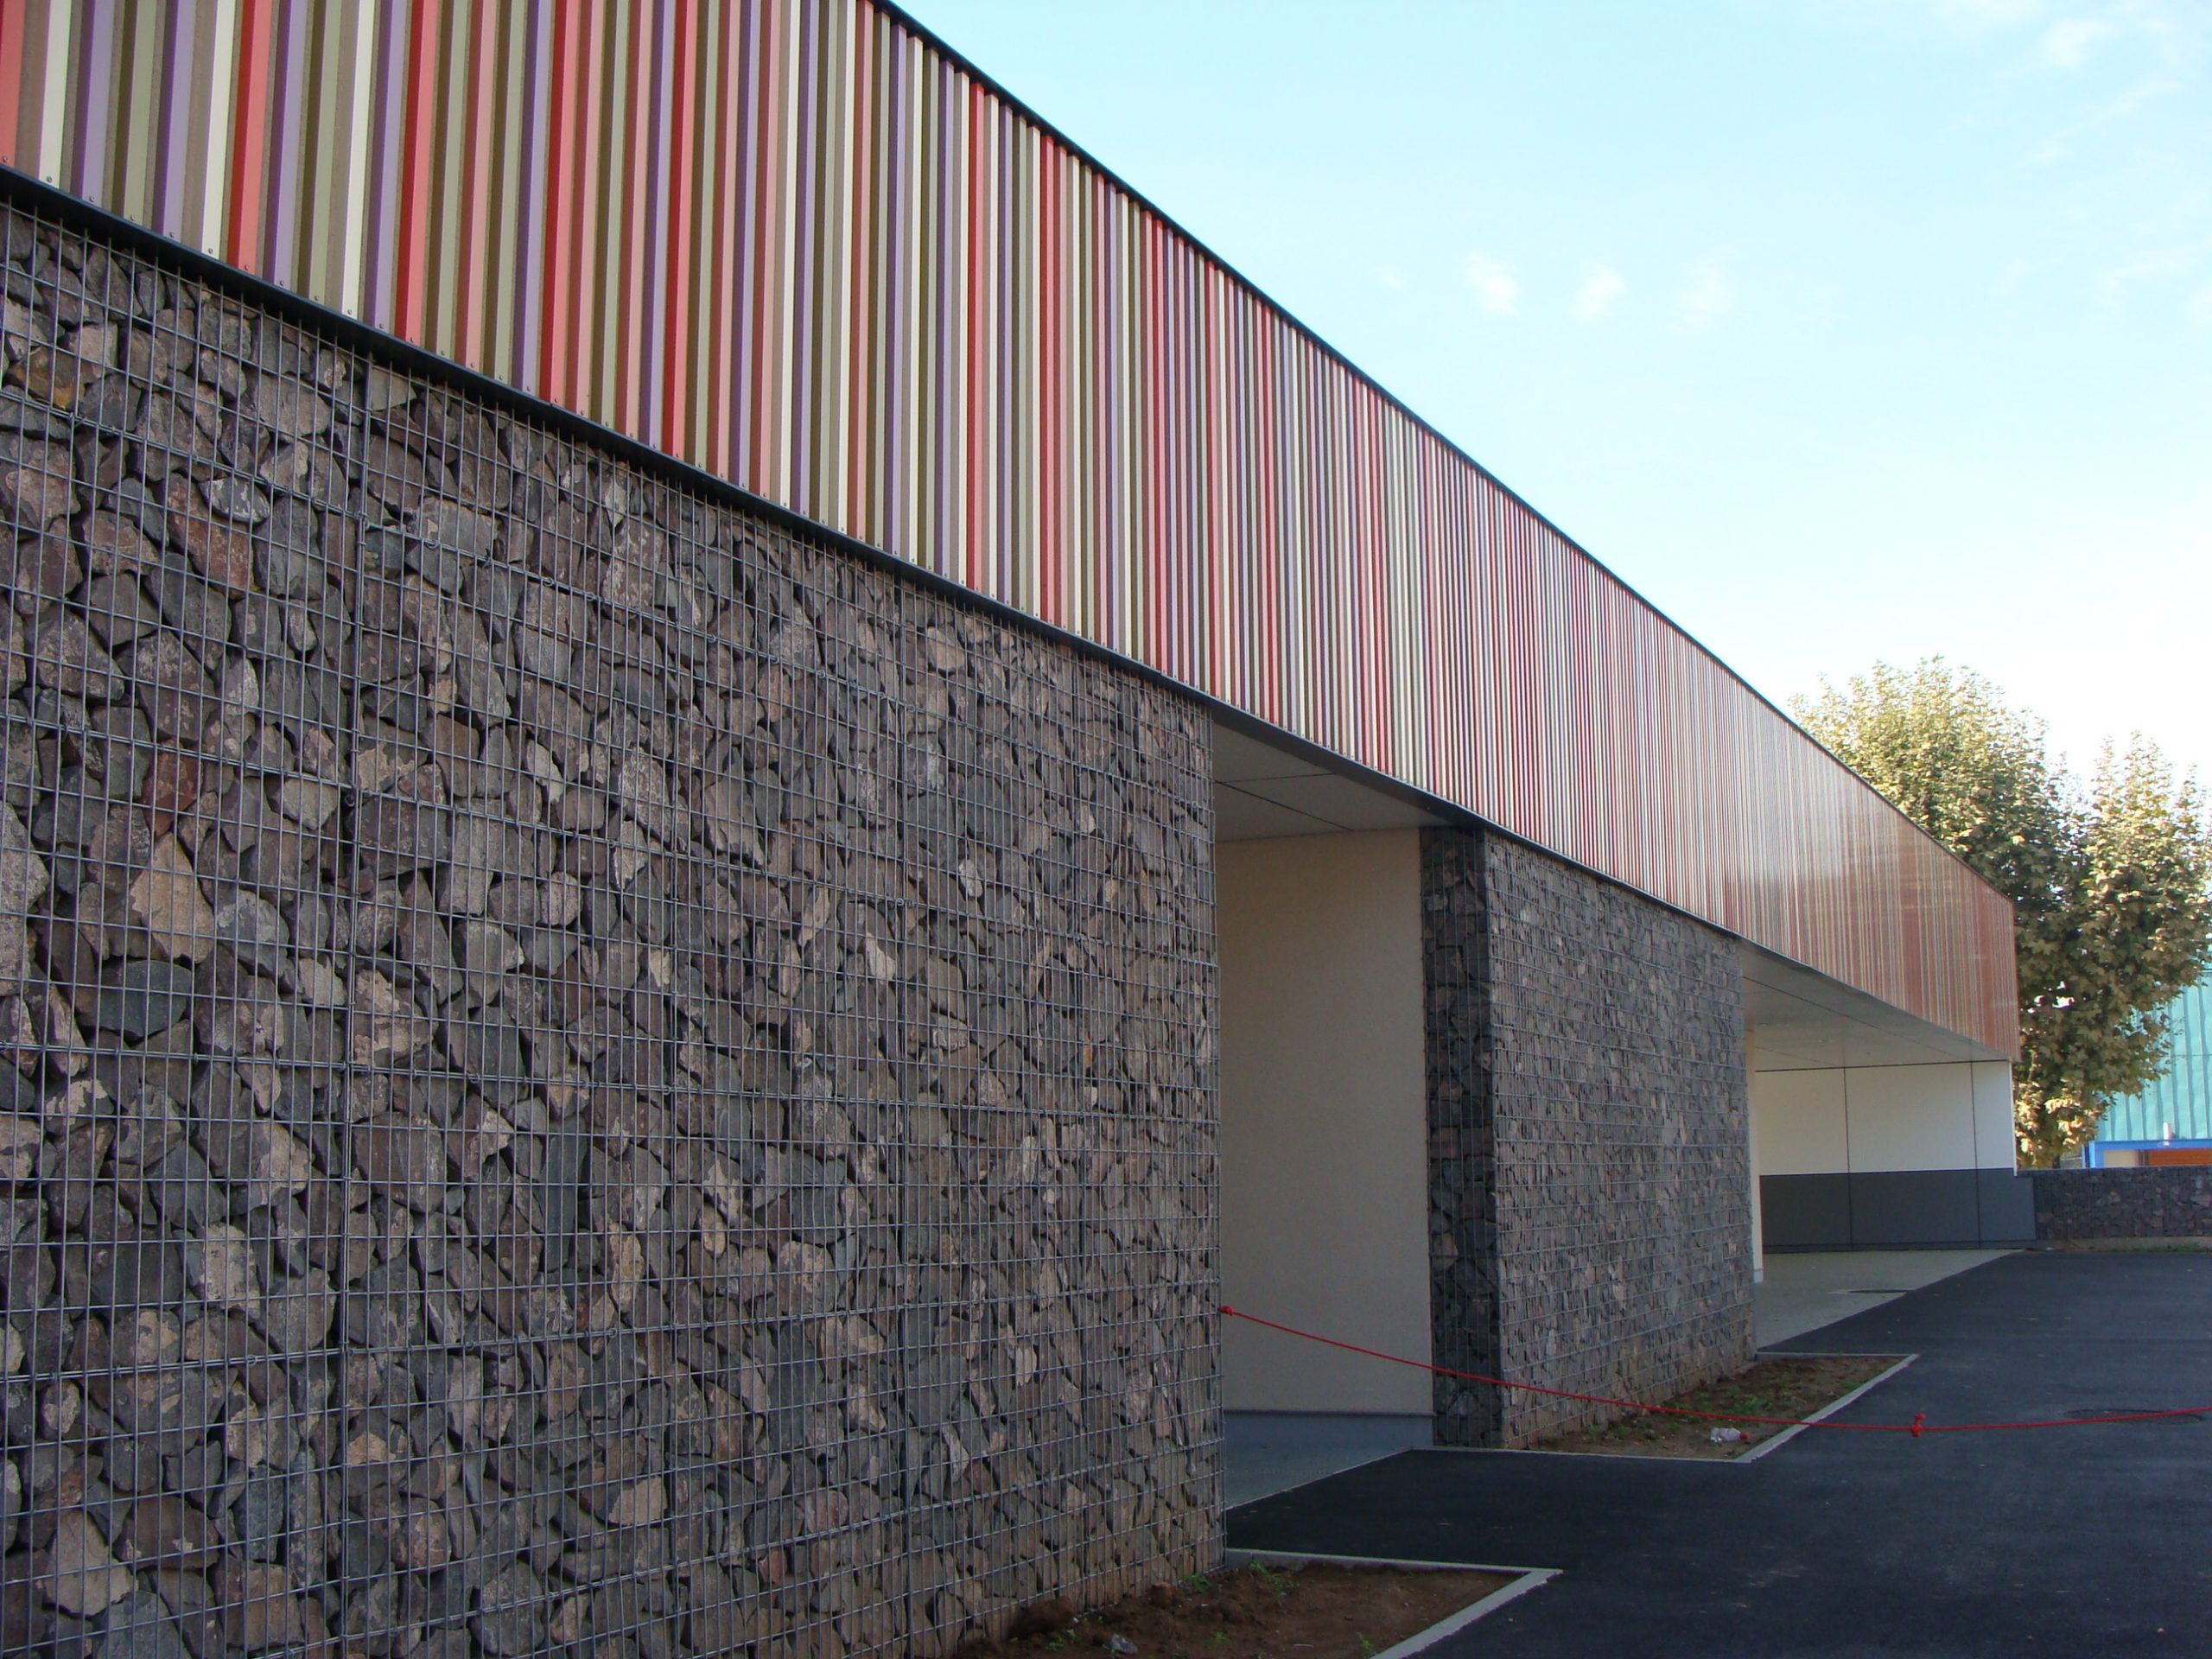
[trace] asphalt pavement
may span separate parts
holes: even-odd
[[[1839,1421],[2008,1422],[2205,1405],[2200,1419],[1923,1437],[1808,1431],[1753,1464],[1435,1451],[1410,1451],[1230,1511],[1228,1542],[1240,1548],[1560,1568],[1560,1576],[1430,1649],[1435,1659],[1759,1656],[1759,1659],[1919,1659],[1923,1656],[2212,1656],[2212,1255],[2022,1252],[1970,1270],[1775,1347],[1771,1351],[1916,1353],[1916,1363],[1839,1414]]]

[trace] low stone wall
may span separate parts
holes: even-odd
[[[1211,1564],[1220,1522],[1209,763],[1205,716],[1178,697],[540,425],[404,373],[135,256],[16,215],[1,218],[0,553],[12,563],[0,624],[0,1650],[207,1659],[273,1650],[385,1656],[935,1652],[1037,1596],[1097,1597]]]
[[[1740,973],[1734,943],[1710,929],[1502,836],[1433,830],[1423,836],[1431,1116],[1433,1350],[1440,1364],[1581,1392],[1656,1400],[1749,1362],[1752,1349],[1747,1114]],[[1513,1446],[1610,1414],[1604,1408],[1438,1379],[1437,1433],[1446,1443]]]
[[[2053,1242],[2105,1239],[2212,1237],[2212,1166],[2178,1166],[2118,1169],[2032,1171],[2036,1238]]]

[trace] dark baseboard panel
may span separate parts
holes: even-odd
[[[2030,1243],[2036,1235],[2032,1183],[2008,1169],[1959,1169],[1761,1176],[1760,1180],[1764,1249],[1770,1253],[1853,1249],[1948,1248],[1999,1248]]]

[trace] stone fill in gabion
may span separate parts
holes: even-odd
[[[1711,928],[1503,836],[1433,829],[1422,832],[1433,1350],[1439,1365],[1581,1393],[1656,1402],[1750,1362],[1752,1342],[1748,1119],[1739,946]],[[1609,1408],[1438,1376],[1433,1394],[1437,1438],[1446,1444],[1513,1446],[1621,1414]]]
[[[2036,1237],[2054,1242],[2135,1238],[2174,1239],[2212,1237],[2212,1166],[2175,1166],[2032,1171]]]
[[[162,1659],[283,1652],[444,1658],[940,1650],[1027,1599],[1101,1596],[1210,1565],[1218,1550],[1213,956],[1206,721],[1181,698],[750,514],[740,505],[339,345],[175,270],[16,213],[0,219],[0,1650]]]

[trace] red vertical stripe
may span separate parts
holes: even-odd
[[[484,367],[486,319],[489,179],[492,143],[491,127],[496,113],[492,99],[494,9],[481,5],[473,8],[470,18],[470,63],[475,83],[466,110],[460,246],[457,252],[456,346],[461,360],[473,367]]]
[[[424,308],[429,249],[428,226],[431,191],[439,8],[430,0],[419,0],[410,19],[399,209],[397,219],[393,327],[402,338],[421,344],[426,338]]]
[[[695,357],[690,316],[691,249],[694,238],[693,200],[696,164],[697,77],[700,73],[697,12],[685,4],[676,14],[674,60],[669,67],[673,102],[668,171],[669,204],[664,315],[665,339],[660,417],[663,447],[670,453],[681,456],[691,454],[690,401]]]
[[[22,95],[26,85],[24,54],[28,0],[9,0],[0,6],[0,163],[30,171],[18,158],[17,149],[22,113]]]
[[[268,130],[274,0],[238,0],[237,98],[224,257],[228,263],[258,275],[264,269],[262,245],[270,140]]]

